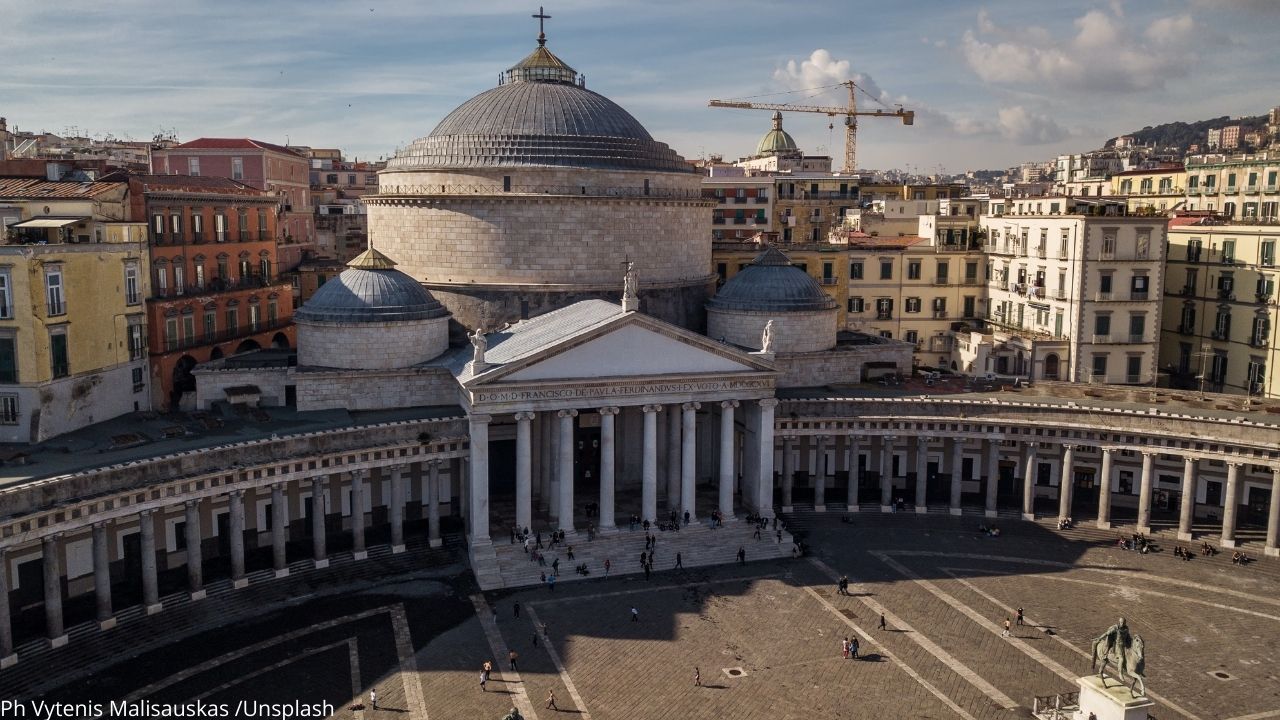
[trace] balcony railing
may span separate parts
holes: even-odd
[[[1244,190],[1245,194],[1258,194],[1260,191],[1260,186],[1255,184],[1245,186]]]
[[[744,196],[742,197],[733,197],[733,204],[744,204],[747,202],[747,198]]]
[[[1135,374],[1126,374],[1126,382],[1129,384],[1138,384],[1142,382],[1141,375]]]
[[[933,285],[942,286],[949,285],[949,280],[947,276],[943,276],[933,278]]]
[[[233,329],[224,329],[211,332],[202,332],[193,337],[179,339],[165,338],[162,352],[170,352],[219,343],[237,339],[260,333],[283,329],[293,324],[290,320],[278,320],[273,323],[259,322],[255,328],[247,324]]]
[[[1110,334],[1094,334],[1092,340],[1093,344],[1109,344],[1112,342]]]
[[[1146,334],[1141,333],[1137,334],[1130,334],[1128,337],[1128,343],[1138,344],[1147,342],[1145,335]]]
[[[1280,186],[1273,183],[1265,186],[1264,192],[1271,194],[1275,193],[1280,192]]]
[[[1238,194],[1239,190],[1237,186],[1227,186],[1224,191],[1224,194],[1231,195]]]
[[[964,277],[962,281],[964,285],[976,285],[980,282],[977,277]]]
[[[892,311],[877,311],[876,318],[878,320],[888,320],[892,319]]]
[[[820,285],[827,286],[833,286],[838,283],[838,279],[834,277],[824,277],[819,280]]]
[[[933,312],[933,319],[944,319],[948,316],[946,310],[935,309]]]
[[[1146,291],[1135,291],[1130,292],[1130,300],[1142,302],[1143,301],[1147,301],[1149,293]]]
[[[1194,327],[1188,325],[1180,324],[1177,328],[1177,333],[1184,335],[1194,335],[1195,331]]]
[[[1095,300],[1099,302],[1105,302],[1113,300],[1113,293],[1108,291],[1109,292],[1101,292],[1096,293]]]

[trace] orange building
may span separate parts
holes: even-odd
[[[279,199],[275,195],[226,178],[177,175],[142,175],[130,177],[135,217],[147,218],[151,274],[151,296],[147,301],[150,361],[154,408],[180,409],[183,395],[196,389],[190,370],[199,363],[265,347],[294,347],[292,285],[279,279],[276,236]]]

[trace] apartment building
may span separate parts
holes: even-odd
[[[1269,150],[1258,154],[1233,156],[1217,155],[1202,155],[1189,157],[1186,164],[1187,178],[1186,208],[1190,210],[1214,212],[1226,219],[1243,223],[1276,222],[1280,215],[1280,151]]]
[[[982,217],[988,259],[985,321],[990,337],[968,342],[969,349],[957,360],[962,370],[973,373],[993,372],[1039,379],[1122,384],[1151,384],[1155,382],[1167,224],[1167,218],[1129,216],[1125,200],[1049,197],[1006,200],[1003,214]],[[987,367],[972,366],[981,355]]]
[[[1177,217],[1171,221],[1160,360],[1174,387],[1270,397],[1280,394],[1277,373],[1280,340],[1276,339],[1277,315],[1277,243],[1280,239],[1280,225],[1225,223],[1213,217]]]
[[[707,235],[715,241],[726,240],[748,240],[757,234],[773,232],[775,228],[773,216],[774,179],[770,177],[723,176],[714,174],[702,181],[702,197],[716,200],[716,205],[712,211]]]
[[[1139,169],[1120,172],[1111,176],[1107,195],[1127,198],[1127,210],[1128,214],[1153,213],[1165,214],[1170,211],[1181,209],[1185,205],[1187,172],[1183,165],[1154,169]]]

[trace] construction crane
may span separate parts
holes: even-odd
[[[856,92],[861,90],[852,80],[826,87],[844,86],[848,91],[848,107],[798,105],[788,104],[762,103],[734,100],[710,100],[709,107],[801,112],[826,114],[830,117],[845,116],[845,150],[843,171],[848,174],[856,173],[856,137],[858,116],[901,118],[903,125],[913,125],[915,112],[901,108],[880,110],[862,111],[857,110]],[[811,90],[821,90],[826,88],[814,88]]]

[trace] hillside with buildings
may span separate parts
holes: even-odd
[[[1198,146],[1203,151],[1209,131],[1238,125],[1241,139],[1253,132],[1264,133],[1267,125],[1267,115],[1232,118],[1227,116],[1192,122],[1176,121],[1153,126],[1147,126],[1137,131],[1108,139],[1103,148],[1122,148],[1128,145],[1136,145],[1175,149],[1184,153],[1196,151],[1192,146]]]

